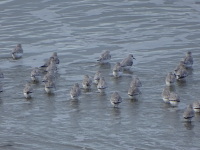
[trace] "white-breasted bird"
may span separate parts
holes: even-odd
[[[95,84],[99,84],[98,83],[100,79],[100,77],[102,77],[101,71],[97,71],[94,76],[93,80]]]
[[[40,75],[41,77],[41,73],[38,67],[35,67],[31,72],[31,80],[35,82],[38,82],[39,80]]]
[[[72,99],[78,99],[81,94],[81,91],[78,83],[75,83],[71,89],[70,91],[70,95]]]
[[[180,98],[178,94],[174,92],[170,92],[169,101],[170,105],[174,107],[177,107],[180,101]]]
[[[119,107],[118,106],[122,101],[122,99],[118,92],[114,92],[111,96],[110,100],[111,104],[115,107]]]
[[[31,98],[31,93],[33,93],[33,91],[32,86],[28,83],[27,83],[24,88],[23,91],[23,93],[26,99],[27,97],[27,99],[30,98]]]
[[[84,75],[83,82],[82,80],[82,85],[84,89],[90,89],[92,84],[92,80],[90,76],[89,78],[89,75]]]
[[[104,78],[105,77],[100,77],[99,83],[98,83],[97,87],[98,91],[102,93],[103,91],[104,93],[107,87],[107,83]]]
[[[176,77],[177,80],[179,80],[183,79],[188,76],[188,71],[187,71],[185,66],[183,62],[184,61],[180,61],[179,65],[175,68],[174,73]]]
[[[111,59],[111,56],[110,51],[106,50],[104,51],[103,52],[97,61],[99,61],[99,63],[104,64],[104,63],[108,63]]]
[[[192,52],[190,51],[189,50],[186,54],[185,58],[183,60],[184,63],[186,68],[192,68],[193,62]]]
[[[191,121],[194,116],[194,111],[191,104],[189,104],[185,110],[183,114],[183,118],[187,121]]]
[[[173,85],[175,83],[176,79],[176,77],[174,73],[170,72],[169,72],[166,77],[165,80],[166,85],[169,86]]]
[[[120,62],[117,62],[113,68],[112,73],[113,71],[113,76],[116,77],[120,77],[121,76],[123,72],[123,68],[121,66]]]
[[[17,44],[17,46],[13,49],[11,53],[13,58],[14,59],[18,59],[22,57],[23,56],[23,52],[22,45],[21,44]]]
[[[137,77],[133,77],[131,83],[130,82],[130,87],[136,87],[134,86],[138,87],[142,87],[142,84],[139,78]]]
[[[199,113],[200,111],[200,101],[197,101],[193,102],[193,106],[192,104],[193,108],[194,112],[195,112]]]
[[[133,55],[131,54],[129,54],[128,57],[124,58],[120,63],[123,69],[130,69],[132,67],[133,63],[133,59],[135,59]]]
[[[55,85],[54,80],[47,80],[49,81],[43,83],[45,83],[45,89],[46,93],[51,94],[49,93],[54,93],[55,89]]]
[[[130,87],[129,86],[128,93],[129,97],[132,98],[136,98],[137,99],[141,93],[140,89],[138,88],[140,87],[134,86]]]
[[[60,62],[59,58],[58,57],[57,52],[53,52],[52,56],[50,57],[53,57],[56,64],[59,64]]]
[[[161,95],[164,102],[167,103],[171,103],[169,102],[170,92],[170,87],[168,86],[166,86],[163,90]]]

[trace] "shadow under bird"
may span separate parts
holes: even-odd
[[[123,68],[121,66],[120,62],[117,62],[113,68],[112,72],[113,70],[113,75],[114,77],[118,77],[122,76],[123,72]]]
[[[27,97],[27,99],[30,98],[31,98],[31,93],[33,93],[33,90],[31,85],[30,84],[26,84],[23,90],[23,93],[26,99]]]
[[[78,99],[81,94],[81,91],[78,83],[75,83],[71,89],[70,91],[70,95],[72,99]]]
[[[128,57],[124,58],[120,63],[122,68],[125,69],[130,69],[132,67],[133,63],[133,59],[135,59],[133,55],[131,54],[129,54]]]
[[[191,121],[194,116],[194,111],[191,104],[189,105],[188,105],[183,114],[183,118],[187,121]]]
[[[17,46],[13,49],[11,53],[13,58],[14,59],[18,59],[22,57],[23,56],[23,52],[22,45],[21,44],[17,44]]]
[[[119,107],[118,106],[122,101],[122,99],[118,92],[114,92],[111,96],[110,100],[111,104],[115,107]]]
[[[103,52],[97,61],[99,61],[100,64],[102,64],[110,62],[111,58],[111,56],[110,51],[107,50],[103,51]]]

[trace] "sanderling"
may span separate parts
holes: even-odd
[[[70,91],[70,95],[72,99],[78,99],[81,94],[81,91],[78,83],[75,83],[71,89]]]
[[[49,66],[52,61],[54,61],[55,63],[54,57],[50,57],[49,59],[45,61],[45,63],[41,66],[39,67],[41,68],[45,68]]]
[[[99,83],[98,83],[97,87],[98,91],[102,93],[103,91],[104,93],[107,87],[107,84],[104,78],[105,77],[100,77]]]
[[[38,82],[39,80],[39,78],[41,75],[40,71],[38,67],[35,67],[31,72],[31,80],[35,82]]]
[[[185,58],[183,60],[184,63],[187,68],[192,68],[193,62],[192,52],[190,51],[189,50],[186,54]]]
[[[133,87],[129,87],[128,92],[128,94],[130,98],[137,99],[141,93],[140,89],[138,88],[140,87],[135,86],[131,86]]]
[[[123,68],[122,68],[120,63],[118,61],[113,68],[112,72],[113,70],[113,76],[116,77],[120,77],[121,76],[123,72]]]
[[[188,75],[188,73],[186,69],[182,68],[181,68],[175,72],[176,79],[178,80],[185,79]]]
[[[102,76],[102,75],[100,71],[97,71],[95,74],[93,79],[95,84],[98,84],[99,81],[101,76]]]
[[[23,93],[26,99],[27,97],[27,99],[30,98],[31,98],[31,93],[33,93],[33,91],[32,86],[28,83],[27,83],[24,88],[23,91]]]
[[[138,87],[141,87],[142,85],[142,84],[138,77],[133,77],[131,83],[130,82],[130,87],[136,87],[134,86]]]
[[[176,79],[180,80],[183,79],[188,76],[188,71],[187,71],[185,66],[183,62],[184,61],[180,61],[179,65],[175,68],[174,73],[176,77]]]
[[[13,58],[14,59],[18,59],[22,57],[23,56],[23,52],[22,45],[21,44],[17,44],[17,46],[13,49],[11,53]]]
[[[50,57],[54,57],[55,63],[58,64],[60,63],[60,61],[58,57],[57,52],[53,52],[52,56]]]
[[[170,105],[174,107],[177,107],[180,101],[180,98],[177,93],[173,92],[170,92],[169,101]]]
[[[45,89],[46,93],[51,94],[49,93],[54,93],[55,88],[55,84],[53,80],[47,80],[49,81],[43,83],[45,83]]]
[[[107,63],[111,60],[111,56],[110,51],[107,50],[103,51],[103,52],[97,61],[99,61],[102,65],[103,63]]]
[[[194,112],[198,112],[199,114],[200,110],[200,101],[197,101],[193,102],[193,108]]]
[[[173,85],[175,82],[176,78],[175,74],[174,74],[171,72],[169,72],[166,77],[165,80],[166,85],[169,86]]]
[[[189,105],[188,105],[183,114],[183,118],[187,121],[191,121],[194,116],[194,111],[191,104]]]
[[[163,89],[162,94],[162,98],[165,103],[169,103],[170,91],[170,87],[167,86]]]
[[[42,82],[48,82],[48,80],[53,80],[54,82],[55,78],[55,75],[53,71],[48,71],[50,72],[47,72],[44,76],[42,80]]]
[[[118,106],[122,101],[122,99],[118,92],[114,92],[111,96],[110,100],[111,104],[115,107],[119,107]]]
[[[132,67],[133,63],[133,59],[135,59],[132,54],[129,54],[128,57],[124,58],[121,62],[122,63],[120,63],[123,68],[126,69],[130,69]]]
[[[53,58],[52,62],[51,60],[49,66],[47,66],[45,70],[46,72],[50,72],[51,71],[56,72],[57,70],[56,62],[54,60]]]
[[[83,82],[82,80],[82,85],[84,89],[90,89],[92,84],[92,80],[88,75],[84,75]]]

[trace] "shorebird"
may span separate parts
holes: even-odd
[[[134,86],[138,87],[141,87],[142,85],[142,84],[139,78],[137,77],[133,77],[131,83],[130,82],[130,87],[136,87]]]
[[[186,54],[185,58],[183,59],[184,65],[185,63],[186,68],[192,68],[193,62],[192,52],[190,51],[189,50]]]
[[[28,98],[26,99],[31,98],[31,93],[33,93],[33,90],[31,85],[30,84],[26,84],[23,90],[23,91],[25,98]]]
[[[193,106],[192,104],[194,112],[198,112],[199,114],[200,110],[200,101],[197,101],[193,102]]]
[[[113,76],[116,77],[120,77],[121,76],[123,72],[123,68],[122,68],[120,63],[118,61],[113,68],[112,72],[113,70]]]
[[[84,78],[82,82],[82,85],[84,89],[90,89],[92,84],[92,80],[88,75],[84,75]]]
[[[126,69],[130,69],[132,67],[133,63],[133,59],[135,59],[132,54],[129,54],[128,57],[127,57],[122,60],[120,64],[121,64],[122,68]]]
[[[70,95],[72,99],[78,99],[81,94],[81,91],[78,83],[75,83],[71,89],[70,91]]]
[[[165,80],[166,85],[169,86],[173,85],[175,83],[176,79],[175,73],[174,75],[172,72],[169,72],[166,77]]]
[[[14,59],[18,59],[22,57],[23,56],[23,52],[22,45],[21,44],[17,44],[17,46],[13,49],[11,53],[13,58]]]
[[[98,83],[100,79],[101,76],[102,78],[102,75],[100,71],[97,71],[95,74],[93,79],[95,84],[99,84]]]
[[[187,121],[191,121],[194,116],[194,111],[191,104],[189,105],[188,105],[183,114],[183,118]]]
[[[97,61],[98,61],[102,64],[107,63],[111,60],[111,56],[110,51],[106,50],[104,51],[103,52]]]
[[[103,91],[104,93],[107,87],[107,84],[104,78],[105,77],[100,77],[99,83],[98,83],[97,87],[98,91],[102,93]]]
[[[162,98],[165,103],[171,103],[169,102],[170,92],[170,87],[167,86],[163,89],[162,94]]]
[[[38,82],[39,80],[39,78],[41,75],[40,71],[38,67],[35,67],[31,72],[31,80],[35,82]]]
[[[110,100],[111,104],[115,107],[119,107],[118,106],[122,101],[122,99],[118,92],[114,92],[111,96]]]
[[[170,92],[169,101],[169,103],[172,105],[170,106],[177,107],[180,101],[180,98],[177,93],[173,92]]]

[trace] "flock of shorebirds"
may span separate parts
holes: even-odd
[[[184,80],[188,75],[188,69],[193,67],[193,59],[192,54],[189,50],[183,59],[175,69],[174,72],[169,72],[165,80],[166,86],[163,90],[162,94],[162,98],[165,103],[169,103],[173,107],[177,107],[180,101],[180,98],[177,93],[170,89],[174,84],[176,80]],[[44,83],[44,88],[47,94],[53,93],[55,89],[55,79],[58,65],[60,61],[56,52],[53,52],[52,56],[45,62],[42,66],[34,68],[31,72],[31,81],[38,83],[41,78],[42,74],[44,74],[42,80]],[[84,75],[82,82],[82,87],[87,90],[91,89],[92,83],[96,84],[96,86],[99,92],[104,93],[107,87],[107,83],[104,78],[100,71],[97,71],[93,78],[88,75]],[[112,73],[115,78],[122,76],[124,70],[128,70],[132,67],[133,63],[133,59],[135,59],[132,54],[129,54],[128,57],[124,58],[121,62],[117,62],[112,69]],[[142,84],[138,77],[133,77],[128,90],[128,96],[134,99],[138,97],[141,93],[140,88]],[[183,114],[183,118],[188,121],[191,121],[195,114],[200,112],[200,101],[196,101],[192,104],[188,105]],[[79,83],[75,83],[72,87],[70,91],[70,95],[72,99],[78,99],[81,94],[81,89]],[[23,54],[22,44],[18,44],[11,52],[13,59],[18,59],[22,58]],[[116,108],[122,102],[122,98],[118,92],[113,92],[110,99],[111,104]],[[98,60],[99,64],[105,64],[110,62],[111,56],[110,51],[106,50],[107,51],[103,51]],[[31,98],[31,94],[33,93],[33,89],[30,83],[27,83],[23,90],[24,95],[27,99]],[[4,78],[3,72],[0,72],[0,78]],[[3,92],[2,84],[0,84],[0,92]]]

